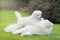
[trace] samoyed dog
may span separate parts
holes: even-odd
[[[48,20],[42,20],[33,25],[27,25],[19,30],[13,31],[12,34],[17,34],[21,33],[21,36],[32,35],[34,34],[39,35],[49,35],[51,33],[52,29],[52,27],[53,23],[52,23]]]
[[[11,32],[22,28],[27,25],[32,25],[39,21],[40,20],[44,20],[42,17],[42,11],[38,10],[37,10],[33,12],[31,16],[27,17],[23,17],[23,19],[20,14],[18,13],[20,12],[15,11],[15,12],[17,19],[17,23],[8,25],[9,26],[5,28],[6,33],[7,32]]]

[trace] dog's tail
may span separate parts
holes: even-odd
[[[20,13],[16,11],[15,10],[15,14],[19,23],[20,19],[21,21],[21,17],[22,18]]]

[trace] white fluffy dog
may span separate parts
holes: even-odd
[[[39,35],[49,35],[51,33],[52,29],[52,25],[53,25],[50,21],[46,20],[41,20],[43,21],[40,21],[33,25],[27,25],[23,28],[19,30],[14,31],[11,33],[16,34],[22,33],[21,34],[21,36],[30,35],[34,34]]]
[[[41,18],[42,12],[43,11],[37,10],[33,12],[31,16],[22,18],[21,15],[17,12],[15,12],[17,19],[18,20],[16,24],[7,25],[9,26],[5,28],[6,33],[7,32],[11,32],[22,28],[27,25],[32,25],[39,21],[39,20],[43,20],[45,19]]]

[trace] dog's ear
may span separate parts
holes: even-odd
[[[46,27],[47,28],[49,28],[53,26],[53,23],[48,20],[45,21]]]
[[[53,26],[53,23],[49,23],[47,26],[47,28],[49,28]]]
[[[53,26],[53,23],[50,24]]]

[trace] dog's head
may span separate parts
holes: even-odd
[[[33,16],[38,19],[41,18],[42,14],[42,11],[38,10],[37,10],[33,12],[32,15]]]

